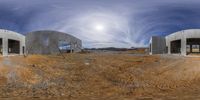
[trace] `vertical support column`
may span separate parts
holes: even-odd
[[[167,41],[168,49],[168,54],[171,54],[171,42],[169,41]]]
[[[199,48],[199,52],[197,53],[200,53],[200,45],[198,43]]]
[[[192,44],[190,44],[190,53],[192,53]]]
[[[170,44],[169,37],[165,37],[166,43],[166,45],[167,49],[166,47],[167,51],[166,49],[167,52],[165,53],[170,54],[170,47],[171,49]]]
[[[73,47],[71,41],[70,43],[70,53],[72,53],[72,51]]]
[[[186,56],[186,46],[187,42],[186,44],[186,38],[184,34],[184,32],[182,33],[181,44],[181,55]]]
[[[3,44],[2,42],[3,48],[3,56],[7,56],[8,54],[8,39],[7,38],[3,38],[2,40]]]
[[[197,53],[200,53],[200,44],[199,47],[199,52]]]
[[[20,55],[23,55],[23,51],[22,48],[23,50],[22,41],[19,41],[19,44],[20,48],[19,46],[20,50]]]

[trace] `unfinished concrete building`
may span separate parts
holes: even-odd
[[[28,54],[54,54],[70,52],[80,52],[82,48],[82,41],[79,39],[75,37],[65,33],[54,31],[50,31],[46,30],[48,31],[37,31],[29,33],[26,36],[26,49]]]
[[[152,54],[161,54],[166,53],[166,47],[165,43],[166,45],[165,37],[163,37],[153,36],[150,41],[149,50],[151,55]]]
[[[2,29],[0,29],[0,55],[4,56],[13,55],[23,55],[25,52],[25,36],[20,34],[16,32],[11,31]]]
[[[186,55],[195,54],[200,54],[200,29],[188,29],[190,30],[185,30],[173,33],[165,37],[163,37],[155,36],[151,38],[150,43],[149,50],[150,48],[150,54],[178,54],[186,56]]]

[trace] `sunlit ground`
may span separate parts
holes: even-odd
[[[71,54],[65,54],[65,59],[59,55],[52,56],[30,55],[26,58],[17,56],[11,57],[0,58],[1,63],[0,72],[0,97],[5,99],[8,98],[20,99],[34,98],[39,99],[46,98],[59,99],[84,100],[89,100],[93,99],[98,100],[132,100],[133,98],[141,100],[152,99],[190,99],[190,100],[199,98],[200,92],[200,85],[199,87],[200,79],[200,58],[186,58],[178,56],[171,56],[167,55],[161,56],[157,55],[155,56],[151,56],[144,54],[140,55],[130,54],[134,52],[126,52],[125,54],[93,53]]]

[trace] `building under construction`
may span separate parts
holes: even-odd
[[[65,33],[54,31],[38,31],[27,33],[26,36],[23,35],[16,32],[11,31],[2,29],[0,29],[0,54],[3,56],[15,55],[34,54],[54,54],[65,53],[76,52],[80,52],[82,48],[82,41],[79,39],[75,37]]]
[[[61,52],[64,53],[76,52],[80,52],[82,48],[82,41],[79,39],[75,37],[65,33],[54,31],[34,31],[36,32],[31,32],[26,35],[26,49],[28,54],[56,54]]]
[[[13,55],[23,55],[25,52],[25,36],[20,34],[19,33],[7,30],[0,29],[0,53],[2,56]]]
[[[194,54],[200,54],[200,29],[188,29],[190,30],[185,30],[173,33],[165,37],[155,36],[154,36],[151,38],[149,48],[150,54],[177,54],[187,56],[185,55]]]

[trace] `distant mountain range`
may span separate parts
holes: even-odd
[[[84,50],[102,50],[115,51],[124,51],[131,50],[144,49],[148,49],[146,48],[141,48],[143,47],[139,48],[132,47],[130,48],[121,48],[111,47],[107,47],[105,48],[84,48]]]

